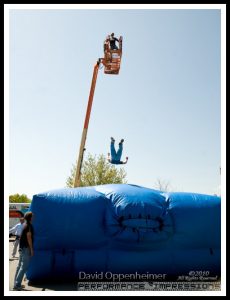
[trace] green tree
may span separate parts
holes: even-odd
[[[106,158],[103,154],[99,155],[99,156],[88,154],[87,158],[83,162],[81,170],[81,186],[91,186],[116,183],[117,184],[123,183],[127,183],[126,178],[126,173],[124,168],[117,168],[109,163]],[[67,178],[66,185],[68,187],[74,187],[74,183],[76,168],[73,164],[71,171],[71,175]]]
[[[9,198],[9,202],[12,203],[30,203],[31,201],[32,200],[28,198],[27,195],[23,194],[22,195],[16,194],[12,195],[10,195]]]

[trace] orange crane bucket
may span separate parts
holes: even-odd
[[[121,60],[122,54],[122,36],[120,36],[119,41],[119,48],[115,50],[110,49],[110,45],[109,38],[106,39],[104,43],[104,59],[102,59],[102,63],[104,64],[104,73],[107,74],[119,74]]]

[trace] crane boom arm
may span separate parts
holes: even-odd
[[[100,58],[95,65],[92,79],[90,92],[88,102],[84,125],[82,133],[81,142],[80,146],[78,159],[77,161],[77,165],[74,182],[74,187],[79,187],[81,182],[80,180],[81,174],[81,170],[83,159],[85,149],[85,145],[87,134],[89,121],[91,112],[94,94],[96,83],[98,72],[99,67],[101,60]]]

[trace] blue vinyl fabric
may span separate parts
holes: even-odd
[[[206,270],[215,276],[220,274],[220,246],[221,228],[220,197],[193,193],[165,193],[152,189],[130,184],[109,184],[92,187],[70,188],[56,190],[34,195],[32,201],[30,209],[34,214],[33,224],[34,228],[34,253],[27,274],[27,278],[32,281],[58,278],[63,279],[77,279],[79,275],[100,273],[107,274],[117,273],[122,274],[137,273],[159,273],[174,276],[186,275],[190,270]]]

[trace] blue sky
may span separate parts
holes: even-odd
[[[94,65],[99,57],[103,57],[103,41],[109,33],[114,32],[116,36],[123,35],[123,54],[119,76],[105,75],[103,69],[99,70],[86,143],[86,153],[107,155],[111,136],[115,137],[117,144],[124,137],[123,159],[129,155],[129,162],[124,167],[127,173],[128,183],[154,188],[157,180],[168,182],[172,191],[178,191],[210,194],[219,193],[221,156],[221,9],[56,9],[10,9],[9,16],[9,194],[22,193],[30,197],[37,193],[64,187],[72,166],[77,160]]]

